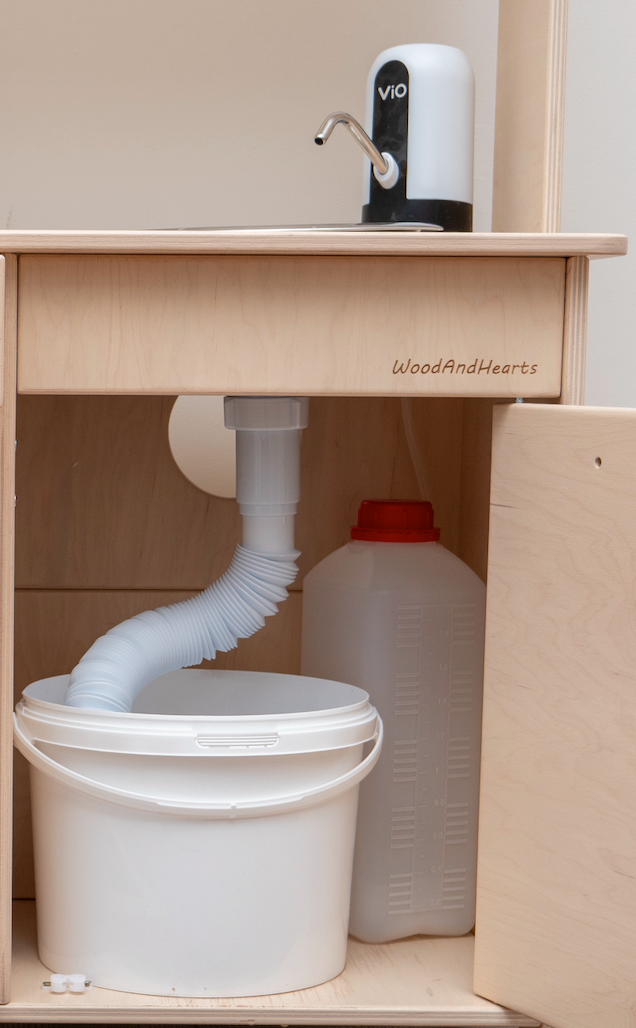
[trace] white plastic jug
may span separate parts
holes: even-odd
[[[474,924],[482,681],[485,610],[485,586],[469,567],[438,543],[431,504],[413,501],[365,501],[360,508],[358,525],[352,529],[352,541],[320,562],[304,579],[302,661],[303,674],[345,681],[365,689],[384,721],[385,744],[377,766],[361,788],[353,876],[350,933],[367,942],[383,942],[414,934],[457,935],[467,933]]]

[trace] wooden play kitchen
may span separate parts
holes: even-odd
[[[634,786],[634,649],[630,615],[636,566],[636,411],[583,408],[588,259],[626,253],[624,236],[559,234],[565,7],[561,0],[502,0],[494,232],[490,235],[258,230],[179,232],[0,232],[4,287],[2,410],[2,651],[0,936],[2,944],[0,1021],[19,1022],[419,1025],[628,1028],[633,1007],[636,848],[630,815]],[[442,542],[488,581],[488,599],[477,922],[475,938],[414,938],[378,946],[351,941],[346,972],[327,984],[298,993],[247,999],[172,999],[106,991],[53,995],[40,987],[49,974],[37,958],[26,779],[23,762],[16,765],[14,890],[12,894],[11,789],[15,627],[15,693],[37,678],[67,672],[95,637],[124,617],[204,588],[227,564],[237,536],[237,516],[228,501],[209,498],[185,481],[169,458],[166,424],[173,396],[190,393],[313,396],[303,447],[303,486],[298,528],[301,573],[286,605],[266,629],[214,666],[297,673],[303,574],[345,540],[360,500],[368,495],[418,497],[400,414],[400,397],[408,397],[429,469]]]

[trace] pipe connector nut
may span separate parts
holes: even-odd
[[[224,400],[224,420],[226,428],[241,431],[275,431],[296,430],[306,428],[308,423],[309,401],[307,397],[253,396],[226,396]]]

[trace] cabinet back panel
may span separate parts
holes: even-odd
[[[636,994],[633,957],[636,950],[636,838],[634,808],[636,789],[636,636],[634,614],[636,591],[636,411],[514,403],[495,410],[494,425],[478,889],[475,990],[480,994],[562,1028],[633,1028]]]
[[[174,397],[146,396],[19,396],[18,403],[16,597],[16,699],[30,681],[69,671],[96,637],[120,621],[146,608],[177,601],[208,585],[226,569],[241,532],[236,502],[207,496],[185,479],[172,460],[166,430]],[[303,432],[301,503],[296,525],[300,572],[289,599],[260,632],[214,662],[216,667],[299,672],[302,577],[315,563],[346,542],[361,499],[376,497],[419,498],[418,487],[404,432],[401,403],[397,398],[313,398],[308,428]],[[475,400],[465,420],[465,400],[439,398],[412,400],[413,421],[431,484],[433,501],[444,544],[483,572],[487,559],[481,526],[488,521],[481,477],[488,469],[490,401]],[[26,763],[16,754],[14,895],[24,898],[34,895]]]
[[[240,534],[240,518],[235,501],[208,496],[185,479],[171,457],[167,426],[174,397],[18,397],[16,584],[18,588],[155,589],[203,589],[227,568]],[[302,552],[297,589],[305,572],[347,540],[361,499],[389,497],[417,498],[418,488],[403,429],[400,400],[373,398],[312,398],[308,426],[302,437],[301,501],[297,521],[297,545]],[[463,401],[452,399],[413,400],[413,417],[430,479],[437,518],[446,547],[458,553],[463,439]]]

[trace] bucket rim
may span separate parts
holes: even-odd
[[[111,719],[122,726],[126,723],[132,725],[150,721],[158,726],[167,724],[184,725],[191,723],[208,723],[212,721],[221,724],[285,721],[290,722],[306,719],[313,721],[332,719],[341,716],[352,715],[370,708],[370,696],[366,691],[349,683],[309,676],[272,672],[234,671],[222,669],[223,674],[239,675],[243,678],[250,677],[268,677],[274,679],[301,679],[305,681],[326,682],[339,685],[360,695],[354,702],[331,707],[289,712],[238,714],[164,714],[158,713],[110,711],[97,708],[82,708],[69,706],[39,697],[28,691],[44,683],[70,679],[70,674],[50,676],[36,680],[25,687],[15,706],[16,711],[25,709],[34,713],[39,710],[52,716],[58,723],[64,720],[77,725],[82,719],[104,722]],[[191,670],[214,674],[216,669],[180,669],[186,673]]]

